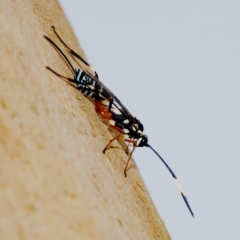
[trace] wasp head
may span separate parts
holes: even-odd
[[[143,147],[148,145],[148,139],[147,135],[143,134],[142,133],[137,142],[137,146],[139,147]]]

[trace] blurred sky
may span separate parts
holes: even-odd
[[[193,219],[187,209],[169,173],[157,156],[147,148],[139,148],[134,154],[134,158],[155,204],[173,240],[227,240],[240,239],[240,115],[239,111],[240,99],[240,1],[209,0],[195,1],[165,1],[153,0],[125,1],[95,0],[87,1],[60,0],[68,18],[89,61],[97,71],[102,82],[113,91],[128,109],[143,123],[151,145],[162,155],[178,177],[185,191],[196,217]]]

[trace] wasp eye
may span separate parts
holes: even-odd
[[[146,146],[148,142],[148,137],[146,135],[142,135],[141,140],[138,145],[140,147]]]
[[[143,132],[144,130],[144,129],[143,125],[139,122],[139,126],[138,129]]]

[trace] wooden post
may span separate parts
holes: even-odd
[[[22,239],[26,240],[49,239],[117,240],[134,239],[170,239],[168,234],[152,202],[135,165],[131,162],[127,178],[124,177],[123,171],[127,157],[120,143],[114,142],[115,149],[110,149],[104,156],[102,149],[114,135],[103,122],[96,113],[92,102],[70,85],[46,70],[47,65],[66,76],[71,76],[71,72],[63,60],[50,44],[43,37],[44,33],[59,44],[50,26],[54,25],[59,33],[74,50],[83,55],[60,6],[56,0],[2,0],[0,4],[0,177],[0,239],[13,240]],[[77,68],[76,62],[69,58]]]

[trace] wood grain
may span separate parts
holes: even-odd
[[[168,234],[154,206],[133,161],[130,165],[127,178],[124,177],[123,171],[127,156],[119,142],[113,143],[116,148],[108,150],[105,156],[101,151],[114,135],[95,112],[92,102],[86,98],[74,88],[45,69],[47,65],[69,77],[71,73],[59,55],[43,37],[44,33],[59,44],[50,27],[53,24],[70,46],[84,56],[58,2],[54,0],[2,0],[0,6],[0,82],[0,231],[0,239],[12,240],[65,239],[99,239],[103,240],[152,239],[170,239]]]

